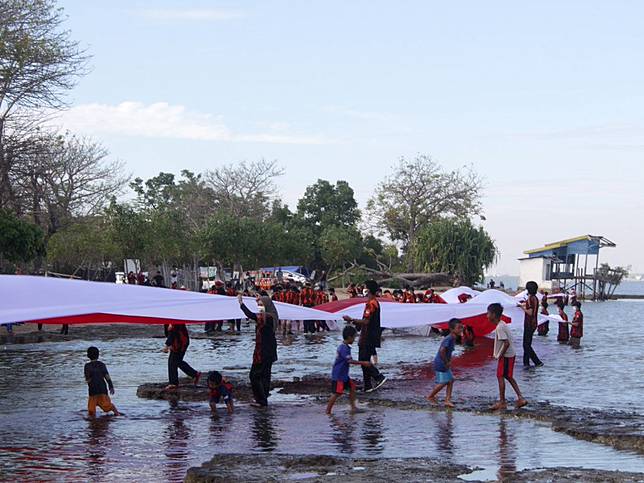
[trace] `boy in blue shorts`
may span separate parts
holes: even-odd
[[[212,412],[215,416],[217,413],[216,405],[223,400],[227,408],[228,414],[232,414],[234,410],[232,391],[233,391],[233,385],[226,381],[218,371],[213,371],[208,374],[209,402]]]
[[[327,404],[326,413],[330,415],[333,407],[337,399],[343,394],[346,389],[349,389],[351,409],[352,412],[356,412],[356,384],[349,376],[349,369],[350,365],[359,365],[367,367],[373,364],[369,361],[356,361],[352,359],[351,352],[351,345],[354,341],[357,333],[355,326],[347,325],[343,331],[343,343],[338,347],[336,357],[332,371],[332,394]]]
[[[446,387],[446,396],[444,404],[447,407],[455,407],[451,400],[454,379],[451,370],[451,359],[455,344],[457,338],[461,336],[463,329],[463,325],[459,319],[454,318],[449,321],[449,333],[442,341],[440,347],[433,364],[436,375],[436,385],[432,391],[426,398],[433,405],[439,404],[435,396]]]

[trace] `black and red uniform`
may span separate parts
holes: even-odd
[[[277,359],[277,346],[274,329],[277,323],[270,313],[260,313],[256,314],[252,312],[243,304],[240,307],[248,319],[256,321],[255,344],[253,355],[253,360],[249,376],[255,401],[265,407],[268,403],[268,398],[270,391],[271,375],[272,365]]]
[[[359,341],[359,361],[370,361],[372,356],[376,355],[376,348],[380,347],[381,336],[380,313],[380,305],[377,299],[372,298],[367,301],[363,315],[363,319],[368,321],[368,324],[361,326]],[[378,384],[384,377],[375,366],[362,366],[363,376],[363,390],[366,391],[372,389],[374,383]]]
[[[523,343],[523,362],[524,366],[529,366],[531,360],[536,365],[543,365],[532,347],[533,336],[538,324],[539,301],[536,295],[530,294],[526,302],[526,308],[527,312],[524,318]]]
[[[305,287],[301,289],[300,297],[301,301],[301,305],[305,307],[313,307],[315,304],[315,295],[314,290],[310,287]],[[311,320],[305,320],[303,323],[305,333],[312,333],[316,332],[315,322]]]
[[[185,324],[171,324],[168,328],[168,334],[165,345],[169,347],[168,369],[169,385],[178,385],[178,369],[181,369],[187,375],[192,378],[196,377],[198,372],[187,363],[183,359],[189,345],[189,334]]]
[[[557,341],[562,342],[569,342],[569,330],[568,317],[566,313],[562,310],[558,313],[563,321],[558,323],[558,332]]]

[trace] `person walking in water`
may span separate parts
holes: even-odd
[[[201,372],[197,371],[193,368],[184,360],[185,354],[189,345],[189,334],[185,323],[173,323],[168,326],[168,333],[163,352],[169,353],[168,362],[168,371],[169,385],[164,389],[169,391],[177,389],[179,384],[178,372],[180,368],[183,372],[194,380],[194,384],[197,385],[201,376]]]
[[[277,344],[275,336],[275,328],[279,320],[278,312],[269,296],[262,296],[257,298],[258,313],[254,313],[248,309],[244,303],[242,294],[237,296],[241,309],[247,318],[256,322],[255,345],[252,364],[249,377],[255,402],[252,406],[267,407],[270,389],[272,365],[277,359]]]
[[[533,281],[526,282],[526,289],[528,293],[528,298],[521,306],[525,313],[524,319],[523,338],[523,364],[525,368],[530,367],[530,360],[538,367],[544,364],[538,357],[532,346],[534,333],[537,328],[539,308],[539,301],[537,297],[538,285]]]
[[[365,283],[368,294],[368,298],[363,315],[363,319],[354,319],[348,316],[343,317],[345,321],[361,327],[359,342],[359,361],[371,361],[372,356],[377,356],[376,348],[380,347],[381,334],[380,317],[380,305],[376,296],[379,287],[375,281],[370,280]],[[379,388],[385,383],[387,378],[379,372],[375,366],[370,366],[362,365],[363,377],[363,392],[370,392]]]
[[[567,343],[569,340],[569,334],[568,317],[565,311],[565,304],[563,300],[559,299],[557,303],[558,309],[558,314],[562,321],[558,323],[558,332],[557,341]]]

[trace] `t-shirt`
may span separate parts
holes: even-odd
[[[440,352],[442,348],[446,348],[446,358],[449,362],[455,347],[455,342],[454,338],[451,334],[446,337],[442,341],[438,352],[434,360],[434,367],[435,371],[440,372],[446,372],[448,369],[445,364],[441,356]]]
[[[529,295],[526,301],[526,310],[529,312],[525,314],[524,321],[524,325],[534,330],[537,326],[537,318],[539,306],[539,302],[538,298],[534,295]]]
[[[345,343],[343,343],[338,346],[336,357],[332,371],[332,380],[345,382],[349,380],[349,366],[352,359],[351,351],[351,347]]]
[[[223,382],[215,388],[209,388],[209,396],[210,402],[215,403],[219,403],[223,399],[224,404],[232,401],[233,387],[231,383],[221,381]]]
[[[89,396],[108,394],[107,385],[105,379],[109,374],[105,364],[100,361],[91,361],[84,366],[84,372],[85,378],[88,383]]]
[[[504,357],[512,357],[516,356],[516,351],[515,351],[511,332],[508,325],[502,321],[500,321],[497,326],[495,330],[494,347],[494,351],[493,353],[495,358],[499,358],[498,357],[502,349],[503,344],[506,339],[509,343],[509,346],[504,354]]]
[[[374,298],[367,301],[363,315],[363,320],[368,320],[368,324],[361,326],[359,345],[361,347],[368,347],[372,348],[376,347],[380,347],[381,330],[380,319],[380,306],[378,300]]]
[[[576,311],[573,319],[573,323],[579,324],[576,326],[572,325],[571,330],[571,337],[579,338],[583,337],[583,315],[581,311]]]

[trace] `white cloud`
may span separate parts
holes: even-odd
[[[241,133],[235,132],[225,125],[221,116],[190,111],[184,105],[173,105],[163,102],[159,102],[147,105],[140,102],[127,101],[116,105],[94,103],[75,106],[63,112],[54,122],[71,131],[95,135],[107,134],[139,137],[231,142],[250,142],[288,144],[324,144],[331,141],[319,136],[302,136],[273,131],[254,133]]]
[[[218,21],[235,19],[243,17],[244,13],[238,10],[223,9],[219,8],[193,9],[185,9],[177,8],[175,9],[146,9],[135,11],[140,15],[148,19],[166,21]]]

